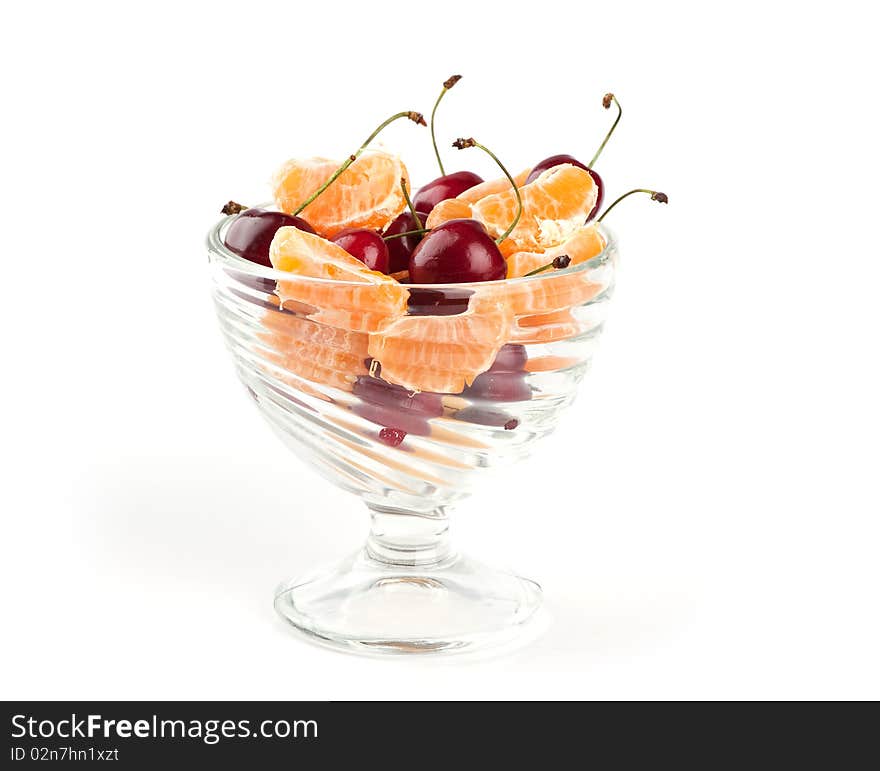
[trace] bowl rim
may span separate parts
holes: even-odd
[[[228,269],[254,277],[288,282],[292,280],[314,282],[328,285],[365,287],[365,283],[318,277],[304,276],[263,266],[245,259],[230,250],[225,246],[223,238],[226,230],[241,214],[234,214],[222,217],[208,232],[206,242],[209,255],[209,262],[216,262]],[[500,286],[511,286],[527,282],[552,280],[565,276],[569,276],[598,267],[607,262],[610,256],[617,251],[617,238],[613,230],[598,221],[595,225],[605,240],[605,246],[600,253],[586,261],[564,269],[549,271],[534,275],[480,282],[419,284],[415,283],[400,284],[407,288],[446,290],[469,288]],[[266,203],[247,208],[276,209],[272,204]]]

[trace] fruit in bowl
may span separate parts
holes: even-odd
[[[590,165],[559,154],[513,175],[487,146],[471,138],[456,138],[453,148],[485,152],[499,166],[499,177],[485,180],[469,171],[447,173],[436,144],[435,119],[440,100],[459,79],[447,79],[431,114],[430,129],[441,176],[410,193],[410,175],[402,158],[369,147],[378,134],[398,119],[428,125],[420,113],[406,110],[388,117],[355,151],[338,162],[316,157],[286,161],[273,178],[274,205],[249,208],[230,202],[209,237],[214,295],[220,324],[240,376],[260,410],[284,442],[319,473],[365,500],[373,523],[366,547],[345,561],[279,587],[275,607],[292,625],[326,644],[363,651],[427,652],[464,650],[510,640],[534,614],[542,597],[537,584],[456,554],[448,538],[448,510],[494,467],[524,458],[537,439],[549,433],[575,394],[593,351],[613,285],[618,244],[602,219],[621,199],[640,191],[665,204],[664,194],[643,189],[624,194],[597,217],[605,185]]]

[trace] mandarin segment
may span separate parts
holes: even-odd
[[[561,311],[581,305],[589,301],[602,291],[603,286],[591,280],[588,274],[582,271],[565,272],[513,282],[504,291],[504,297],[513,314],[518,318],[522,316],[533,316]]]
[[[447,199],[436,204],[427,218],[426,227],[431,228],[453,219],[473,218],[473,204],[485,197],[511,188],[509,180],[505,177],[501,177],[481,183],[463,192],[455,198]],[[518,187],[523,186],[530,170],[524,170],[514,178]]]
[[[449,221],[456,219],[469,219],[473,218],[473,210],[471,204],[458,198],[453,198],[444,200],[435,205],[428,217],[425,224],[427,228],[432,229]]]
[[[317,198],[300,213],[320,235],[330,238],[346,228],[364,228],[383,231],[404,209],[406,204],[401,188],[401,179],[408,180],[408,170],[398,157],[381,151],[369,151],[360,156]],[[301,204],[332,176],[341,163],[323,158],[292,159],[282,166],[272,179],[275,202],[281,210],[290,213],[295,212]]]
[[[371,270],[336,244],[318,236],[290,227],[278,229],[270,247],[270,260],[276,269],[297,275],[289,280],[278,280],[275,292],[284,303],[292,301],[310,306],[314,309],[313,318],[343,329],[368,332],[378,328],[384,321],[403,315],[407,310],[408,290],[391,277]],[[309,279],[333,279],[327,281]]]
[[[528,273],[550,263],[557,257],[566,255],[570,258],[572,266],[585,262],[600,254],[605,247],[605,240],[594,225],[582,225],[567,239],[560,244],[543,251],[517,251],[507,257],[508,278],[512,278],[524,276]]]
[[[510,310],[496,293],[486,294],[478,293],[471,297],[466,313],[448,316],[408,316],[389,322],[380,330],[370,336],[369,355],[381,363],[382,378],[414,391],[429,391],[439,393],[459,393],[479,375],[489,369],[500,349],[508,339],[512,318]]]
[[[465,191],[458,196],[459,200],[466,201],[470,203],[474,203],[489,195],[505,191],[510,189],[510,183],[507,177],[499,177],[479,184]],[[526,182],[528,176],[531,170],[525,169],[513,178],[520,189]]]
[[[571,338],[581,333],[585,327],[574,316],[570,307],[561,310],[540,314],[519,317],[511,333],[511,341],[520,344],[543,344]]]
[[[293,375],[311,382],[349,391],[357,377],[366,373],[366,363],[368,344],[368,337],[365,333],[351,332],[326,326],[309,319],[286,312],[271,311],[263,317],[265,331],[260,334],[260,339],[267,348],[266,358]]]
[[[523,214],[513,231],[499,246],[505,258],[519,251],[541,252],[563,242],[583,225],[595,204],[598,190],[589,172],[571,165],[560,165],[543,172],[536,180],[520,188],[523,204]],[[498,180],[486,184],[496,185],[501,189],[473,201],[465,200],[464,195],[438,204],[428,218],[427,227],[435,227],[450,219],[473,218],[483,223],[494,238],[502,235],[516,215],[518,207],[516,195],[506,178],[503,187]],[[476,187],[466,193],[472,193],[481,186]]]
[[[505,242],[510,250],[542,250],[561,243],[583,224],[595,204],[597,192],[595,184],[589,172],[571,165],[561,165],[545,171],[533,182],[524,186],[521,190],[524,211],[516,227]],[[473,209],[475,218],[484,223],[491,233],[496,236],[502,234],[516,215],[517,200],[514,192],[509,189],[485,197],[475,203]]]

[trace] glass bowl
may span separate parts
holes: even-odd
[[[364,652],[416,653],[461,651],[511,641],[541,606],[539,585],[456,553],[449,539],[449,507],[467,496],[491,469],[526,458],[535,441],[553,431],[564,408],[574,400],[600,334],[617,262],[617,241],[608,227],[598,226],[606,244],[602,253],[581,264],[528,277],[472,284],[404,285],[409,294],[406,315],[391,321],[381,312],[383,287],[298,276],[247,262],[224,247],[224,234],[236,216],[224,218],[209,232],[207,242],[213,292],[219,323],[239,377],[259,410],[287,446],[318,473],[364,500],[373,522],[365,548],[341,562],[283,584],[276,590],[275,608],[284,619],[319,642]]]

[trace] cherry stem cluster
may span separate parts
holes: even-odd
[[[348,159],[311,195],[293,212],[294,217],[298,215],[327,189],[363,152],[383,129],[396,120],[403,118],[407,118],[420,125],[427,125],[422,114],[414,111],[403,111],[390,117],[377,127],[354,154],[350,155]]]
[[[514,230],[520,219],[523,212],[523,204],[521,194],[515,180],[506,168],[492,151],[472,138],[459,138],[453,143],[453,147],[459,149],[463,149],[471,147],[477,147],[489,155],[496,163],[510,182],[517,199],[517,212],[513,220],[507,229],[500,237],[496,239],[496,244],[501,244],[510,234]]]

